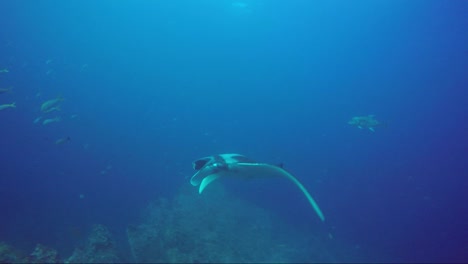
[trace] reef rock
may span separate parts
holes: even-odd
[[[50,248],[40,244],[37,244],[34,250],[30,255],[29,260],[32,263],[60,263],[59,255],[57,251],[57,250]]]
[[[273,225],[272,216],[262,209],[252,206],[230,196],[221,188],[215,188],[202,196],[195,191],[186,189],[171,202],[163,199],[149,206],[141,224],[128,227],[127,236],[134,262],[169,263],[216,263],[269,262],[274,263],[290,261],[291,256],[281,239],[277,239],[276,232]]]
[[[65,261],[68,263],[115,263],[122,262],[118,256],[115,243],[110,232],[105,226],[99,225],[95,225],[86,243],[83,247],[79,247],[75,249],[74,254]]]
[[[0,263],[22,263],[27,262],[27,260],[25,256],[24,256],[18,251],[14,249],[10,246],[4,242],[0,242]]]

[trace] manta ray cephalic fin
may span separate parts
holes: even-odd
[[[199,190],[199,194],[201,194],[206,187],[212,182],[220,177],[220,175],[218,174],[212,174],[204,178],[200,184]]]

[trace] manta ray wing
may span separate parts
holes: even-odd
[[[268,169],[270,165],[262,163],[231,163],[226,169],[217,171],[209,170],[209,169],[197,172],[192,178],[191,184],[195,186],[199,185],[199,193],[201,194],[206,187],[211,183],[217,179],[221,177],[238,178],[246,179],[259,178],[263,178],[282,177],[283,175],[280,171]]]
[[[308,191],[295,177],[285,170],[280,167],[264,163],[234,163],[229,165],[229,169],[218,173],[211,174],[205,177],[202,181],[199,188],[200,195],[204,189],[212,182],[222,176],[224,177],[245,178],[243,179],[256,178],[264,178],[281,177],[285,177],[292,181],[302,192],[306,197],[316,213],[323,222],[324,220],[324,216],[321,210],[316,202],[312,197]]]
[[[264,163],[238,163],[233,165],[231,171],[234,173],[239,174],[238,176],[249,178],[281,177],[285,177],[292,181],[302,192],[306,197],[316,213],[323,222],[325,220],[324,216],[321,210],[316,202],[312,197],[306,188],[292,175],[281,167],[276,166]]]

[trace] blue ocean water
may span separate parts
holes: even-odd
[[[324,1],[294,0],[101,1],[20,0],[0,2],[0,71],[0,88],[12,87],[11,92],[0,94],[0,105],[16,102],[16,108],[1,109],[0,163],[0,240],[29,253],[38,242],[56,248],[66,258],[83,239],[93,224],[105,224],[113,233],[122,251],[126,251],[126,227],[136,223],[149,202],[162,197],[175,198],[193,173],[191,162],[198,158],[221,153],[240,153],[259,161],[275,164],[281,163],[307,187],[319,204],[327,219],[322,223],[292,184],[276,179],[253,182],[222,181],[228,192],[274,214],[303,236],[326,236],[329,253],[336,256],[335,261],[443,262],[468,262],[467,158],[468,48],[468,2],[459,0],[447,1],[415,0]],[[385,125],[371,130],[348,125],[351,117],[372,115]],[[62,96],[59,110],[44,114],[40,109],[42,102]],[[60,121],[43,125],[44,119],[60,117]],[[68,137],[69,141],[56,145],[56,140]]]

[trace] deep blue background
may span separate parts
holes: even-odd
[[[27,250],[40,242],[71,252],[75,242],[92,223],[106,224],[119,236],[124,237],[126,227],[153,198],[174,196],[192,173],[191,160],[216,153],[237,152],[261,161],[276,163],[281,162],[307,186],[320,205],[327,219],[323,228],[351,246],[396,261],[468,261],[467,157],[468,48],[468,1],[414,1],[358,1],[245,1],[245,9],[231,4],[236,1],[215,0],[191,1],[32,1],[0,1],[0,68],[8,68],[11,72],[0,74],[0,88],[14,86],[13,93],[0,95],[0,104],[17,101],[17,108],[1,111],[0,152],[0,239]],[[304,229],[321,224],[293,185],[271,180],[268,184],[251,184],[242,191],[234,185],[232,191],[285,217],[292,224]],[[64,96],[61,122],[45,126],[33,123],[42,102],[58,95]],[[352,116],[372,114],[389,125],[373,132],[348,126],[347,122]],[[70,144],[56,146],[53,141],[64,136],[72,137]],[[106,175],[100,172],[111,165]]]

